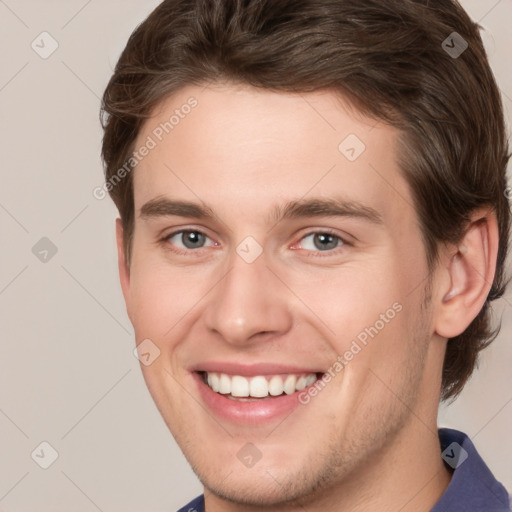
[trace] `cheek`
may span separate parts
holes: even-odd
[[[297,294],[310,309],[316,314],[318,321],[326,325],[335,341],[338,351],[343,350],[349,345],[350,341],[358,337],[363,341],[368,330],[372,332],[388,330],[389,325],[397,322],[403,302],[403,294],[401,284],[392,270],[379,260],[373,263],[367,262],[363,264],[342,266],[338,269],[331,269],[326,277],[319,280],[318,276],[314,279],[315,285],[311,285],[311,279],[300,280],[296,278],[293,286]]]
[[[414,321],[418,314],[421,287],[411,294],[411,275],[405,272],[399,272],[400,263],[392,258],[381,257],[371,261],[367,260],[362,264],[347,265],[331,272],[329,277],[316,282],[315,286],[311,286],[311,280],[295,281],[295,289],[303,301],[316,314],[315,322],[319,329],[326,333],[329,344],[345,369],[344,375],[350,375],[360,384],[369,367],[378,375],[391,377],[398,367],[403,363],[413,338]]]
[[[177,323],[179,319],[185,317],[187,312],[193,305],[197,293],[188,281],[187,277],[180,274],[178,269],[171,272],[167,267],[148,258],[139,257],[133,260],[130,282],[130,299],[134,328],[138,338],[141,336],[160,339]],[[188,286],[183,285],[187,282]]]
[[[142,335],[149,338],[159,337],[166,324],[172,321],[173,310],[167,306],[168,296],[165,284],[154,279],[152,273],[145,273],[142,269],[138,268],[132,276],[130,296],[132,304],[133,315],[133,325],[138,339]]]

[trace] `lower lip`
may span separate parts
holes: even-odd
[[[298,399],[299,391],[289,395],[284,394],[277,397],[273,397],[257,399],[253,401],[242,401],[229,399],[227,396],[214,392],[203,380],[201,374],[195,373],[193,375],[197,383],[199,391],[203,400],[209,409],[217,416],[231,422],[245,425],[250,424],[259,424],[281,418],[289,414],[296,408],[301,405]]]

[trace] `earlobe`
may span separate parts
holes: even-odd
[[[482,308],[488,296],[495,274],[499,235],[496,218],[492,211],[475,212],[463,238],[456,248],[456,252],[449,257],[447,268],[448,276],[446,289],[441,291],[441,300],[436,317],[436,333],[445,338],[451,338],[460,335],[478,314]]]
[[[117,218],[116,221],[116,240],[118,256],[118,269],[121,286],[126,305],[128,315],[131,321],[130,306],[130,295],[129,291],[130,287],[130,270],[126,255],[124,236],[124,232],[121,219]]]

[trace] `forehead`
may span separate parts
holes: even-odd
[[[134,194],[136,214],[144,203],[158,196],[169,196],[202,202],[217,208],[243,208],[244,212],[265,215],[265,209],[279,202],[311,195],[329,197],[334,195],[367,204],[383,213],[383,217],[392,215],[398,217],[412,208],[412,199],[396,164],[397,129],[364,116],[337,94],[327,91],[291,94],[240,86],[215,84],[207,87],[187,86],[160,103],[143,126],[136,140],[135,149],[152,146],[134,170]]]

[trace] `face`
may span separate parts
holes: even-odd
[[[135,226],[130,267],[124,266],[120,230],[119,239],[122,287],[138,344],[144,342],[157,357],[141,369],[158,409],[201,481],[212,494],[234,501],[271,505],[304,499],[315,490],[331,488],[369,470],[368,461],[407,434],[412,408],[426,400],[427,353],[432,332],[429,311],[423,307],[426,259],[412,198],[396,164],[397,131],[353,111],[334,93],[283,94],[225,85],[204,87],[190,86],[164,101],[143,126],[134,148],[150,147],[134,171]]]

